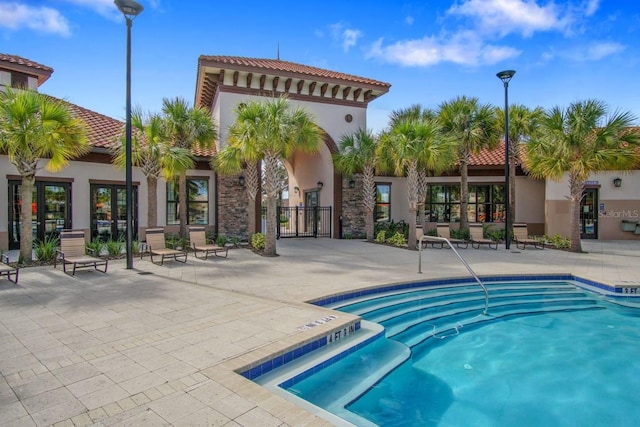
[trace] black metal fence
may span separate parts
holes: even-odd
[[[313,237],[326,237],[331,238],[331,207],[277,207],[278,226],[276,229],[276,238]],[[262,219],[266,218],[266,207],[262,208]],[[263,231],[267,228],[263,225]]]

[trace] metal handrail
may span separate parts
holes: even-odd
[[[423,241],[434,241],[446,242],[448,245],[458,257],[467,269],[483,290],[485,295],[485,307],[483,313],[484,315],[488,315],[488,291],[486,287],[468,264],[454,247],[450,241],[447,238],[434,236],[430,236],[422,235],[419,240],[419,262],[418,273],[421,274],[422,272],[422,246]]]

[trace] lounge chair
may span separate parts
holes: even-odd
[[[432,236],[425,235],[424,232],[423,227],[419,226],[416,229],[416,235],[417,243],[420,244],[421,237],[425,237],[422,240],[422,247],[425,248],[430,244],[435,248],[438,244],[437,248],[443,248],[445,243],[440,240],[436,239],[431,239]]]
[[[527,244],[532,245],[537,249],[544,249],[544,243],[536,239],[530,238],[529,236],[527,224],[522,223],[513,224],[513,239],[516,243],[516,247],[520,249],[525,249]]]
[[[437,231],[439,237],[447,238],[451,244],[455,244],[459,248],[468,248],[469,243],[467,240],[455,238],[451,238],[450,229],[449,223],[438,223],[436,227]]]
[[[206,238],[205,227],[200,226],[189,227],[189,239],[196,258],[207,259],[208,255],[211,253],[218,257],[222,257],[226,258],[228,255],[228,248],[217,245],[211,240]],[[198,252],[204,252],[204,258],[198,257]],[[219,253],[224,253],[224,255],[219,255]]]
[[[498,246],[498,242],[488,239],[484,238],[483,231],[483,227],[481,223],[478,223],[469,225],[470,235],[470,241],[474,249],[479,249],[481,245],[487,245],[491,248],[497,250]]]
[[[187,250],[179,250],[166,247],[164,228],[151,228],[146,230],[146,252],[150,254],[151,262],[158,265],[163,265],[165,258],[172,258],[176,261],[186,263],[187,259]],[[154,261],[154,255],[160,257],[160,263]],[[145,252],[141,250],[141,260]]]
[[[7,276],[7,279],[11,282],[17,284],[19,272],[19,267],[15,267],[9,264],[9,260],[8,255],[2,254],[0,264],[0,277]]]
[[[64,273],[68,273],[66,268],[68,264],[73,264],[71,275],[75,275],[77,268],[87,268],[92,267],[96,270],[106,274],[108,266],[108,260],[97,257],[93,250],[86,246],[85,232],[82,230],[62,230],[60,233],[60,246],[54,259],[54,269],[59,261],[62,264]],[[87,251],[91,252],[91,256],[87,254]],[[104,266],[104,269],[100,269],[99,266]]]

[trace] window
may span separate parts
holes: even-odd
[[[500,222],[504,220],[504,206],[503,202],[504,194],[504,185],[500,184],[493,185],[489,184],[485,185],[469,185],[469,196],[467,210],[468,218],[469,222]],[[433,222],[458,222],[460,218],[460,185],[455,184],[453,185],[429,185],[425,207],[427,220]]]
[[[391,220],[390,211],[390,196],[391,184],[385,184],[376,184],[376,204],[374,214],[374,219],[376,222],[389,221]]]
[[[12,74],[11,72],[11,86],[12,88],[21,89],[28,89],[28,76],[25,74],[13,72]]]
[[[205,225],[209,223],[209,203],[208,180],[203,179],[187,178],[187,223]],[[167,182],[167,225],[179,224],[179,190],[178,181]]]

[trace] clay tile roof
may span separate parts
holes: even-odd
[[[88,128],[88,142],[92,147],[97,148],[110,149],[116,142],[118,137],[123,131],[125,123],[121,121],[82,107],[64,100],[47,95],[50,98],[63,103],[67,105],[74,117],[79,118],[85,122]],[[215,155],[215,148],[203,149],[195,148],[191,151],[197,156],[209,157]]]
[[[0,53],[0,62],[4,62],[6,63],[13,64],[20,67],[25,67],[34,70],[33,73],[38,76],[38,83],[39,85],[46,81],[53,72],[53,68],[47,66],[25,58],[15,55],[6,54]]]
[[[504,141],[501,141],[495,149],[491,150],[485,149],[476,155],[472,154],[471,156],[469,165],[478,166],[504,166],[505,162],[505,152]]]
[[[199,63],[208,62],[216,63],[221,65],[238,66],[260,69],[267,71],[290,72],[307,75],[318,78],[329,78],[343,80],[358,83],[379,86],[382,88],[389,88],[391,84],[371,79],[329,70],[281,60],[273,59],[251,58],[231,56],[211,56],[201,55],[199,59]]]
[[[72,114],[85,122],[88,128],[88,140],[90,145],[96,148],[109,148],[114,145],[118,136],[122,131],[124,123],[120,121],[107,116],[60,99],[46,95],[53,99],[62,102],[67,105]]]
[[[32,68],[45,71],[51,73],[54,71],[53,68],[43,65],[31,60],[14,55],[4,54],[0,53],[0,61],[3,61],[20,65],[23,65]]]

